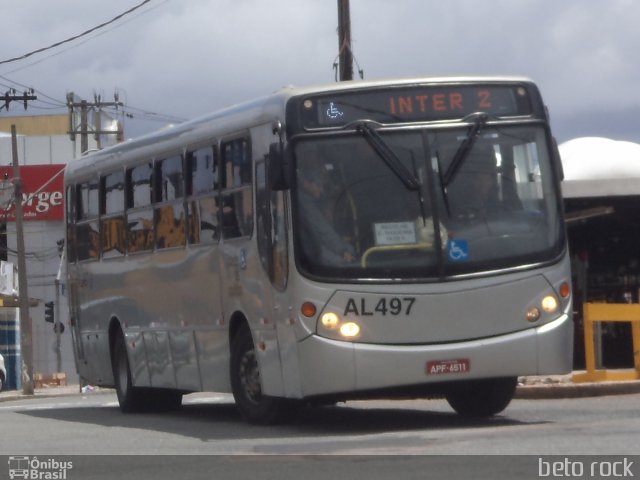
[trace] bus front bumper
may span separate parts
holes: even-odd
[[[573,323],[568,315],[564,314],[553,321],[538,327],[494,337],[461,342],[433,345],[394,345],[364,344],[336,341],[313,335],[300,342],[298,346],[301,391],[302,397],[404,387],[442,382],[461,381],[482,378],[569,373],[572,366]]]

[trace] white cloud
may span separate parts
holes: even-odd
[[[151,110],[186,117],[265,94],[285,85],[330,82],[335,77],[331,66],[338,52],[336,0],[188,0],[152,0],[147,6],[95,35],[17,63],[0,66],[0,74],[38,89],[63,101],[67,89],[89,98],[96,91],[109,95],[118,86],[130,104]],[[368,78],[450,74],[513,74],[529,76],[538,82],[549,106],[561,118],[598,111],[600,118],[610,112],[614,124],[619,111],[640,107],[640,97],[635,93],[640,77],[635,51],[640,43],[640,2],[629,0],[446,0],[351,0],[352,35],[355,58]],[[102,22],[135,5],[138,0],[114,0],[107,2],[25,0],[11,7],[0,6],[0,14],[5,20],[4,37],[13,41],[0,43],[0,60],[59,41]],[[9,84],[0,78],[0,90]]]

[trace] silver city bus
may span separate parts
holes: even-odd
[[[68,278],[72,330],[79,374],[94,385],[115,386],[122,411],[179,407],[184,393],[199,391],[232,392],[242,417],[251,422],[275,422],[298,404],[391,395],[444,396],[459,414],[485,417],[502,411],[513,397],[518,376],[562,373],[571,370],[572,336],[570,274],[560,192],[562,170],[544,106],[536,86],[528,79],[463,77],[339,83],[315,88],[287,88],[266,98],[237,106],[70,161],[65,172]]]

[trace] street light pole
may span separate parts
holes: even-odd
[[[32,324],[29,314],[29,303],[24,241],[22,204],[22,185],[19,171],[18,158],[16,126],[11,124],[14,199],[16,215],[15,219],[17,244],[19,303],[20,329],[20,338],[22,365],[21,371],[23,395],[34,395],[33,376]]]

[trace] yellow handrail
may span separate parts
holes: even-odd
[[[371,247],[365,251],[361,259],[361,265],[363,268],[366,267],[367,259],[370,254],[379,252],[388,251],[411,250],[429,250],[433,249],[433,243],[416,243],[414,244],[409,244],[387,245],[377,246]]]

